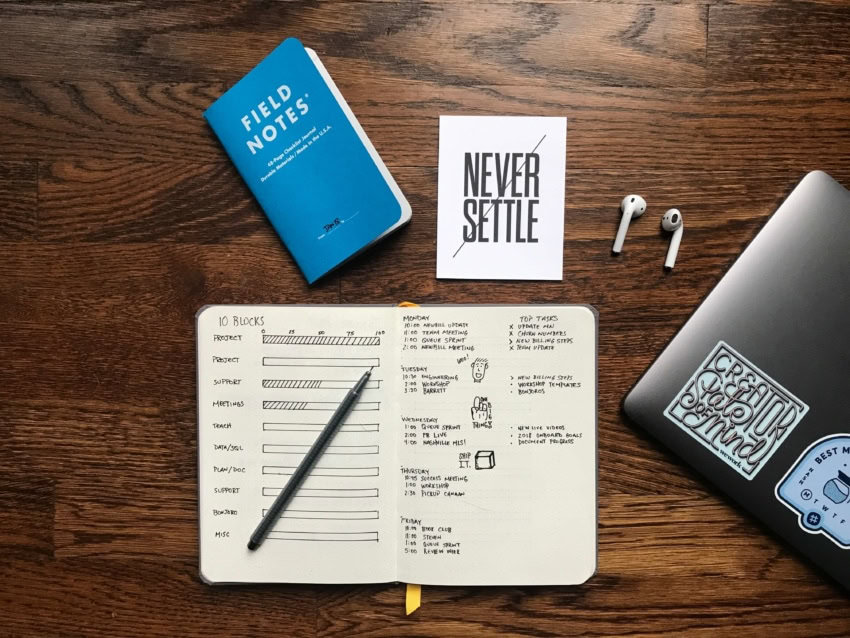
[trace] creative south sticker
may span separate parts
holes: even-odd
[[[777,485],[776,497],[798,516],[800,527],[807,532],[814,534],[822,533],[842,549],[850,549],[850,434],[843,433],[828,436],[817,441],[805,451]]]

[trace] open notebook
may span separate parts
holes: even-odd
[[[400,581],[439,585],[529,585],[581,583],[596,569],[596,313],[588,306],[427,306],[412,308],[373,306],[207,306],[197,316],[201,576],[208,582],[277,582],[354,583]],[[249,537],[342,398],[364,371],[375,367],[365,392],[261,547],[252,553],[246,546]]]

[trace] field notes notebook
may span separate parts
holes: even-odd
[[[411,308],[369,306],[208,306],[197,317],[201,575],[208,582],[279,582],[354,583],[400,581],[439,585],[529,585],[581,583],[592,575],[596,566],[596,314],[587,306],[427,306]],[[247,539],[350,387],[371,366],[374,371],[365,392],[259,550],[248,551]]]
[[[392,231],[404,225],[411,218],[411,207],[315,52],[305,48],[296,38],[288,38],[205,111],[204,115],[308,281],[313,282]]]

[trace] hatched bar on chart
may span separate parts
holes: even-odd
[[[341,389],[350,390],[356,382],[356,379],[348,380],[297,379],[263,379],[262,384],[262,388],[287,389],[308,389],[312,390],[327,389]],[[365,389],[379,389],[381,380],[371,379],[364,386]]]
[[[341,405],[337,402],[319,402],[297,401],[281,401],[269,400],[263,402],[262,406],[264,409],[281,410],[312,411],[334,411]],[[354,411],[376,411],[380,409],[380,402],[365,402],[359,401],[349,410]]]
[[[379,336],[367,337],[345,336],[313,335],[275,335],[267,334],[263,336],[263,344],[285,345],[336,346],[378,346],[382,343]]]

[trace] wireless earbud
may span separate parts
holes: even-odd
[[[674,266],[683,233],[683,221],[681,213],[677,208],[670,209],[662,216],[661,225],[664,230],[673,232],[665,261],[665,268],[672,269]]]
[[[613,254],[619,254],[622,250],[623,245],[630,221],[642,215],[646,209],[646,201],[639,195],[632,194],[627,196],[622,200],[620,208],[622,212],[622,218],[617,232],[612,250]]]

